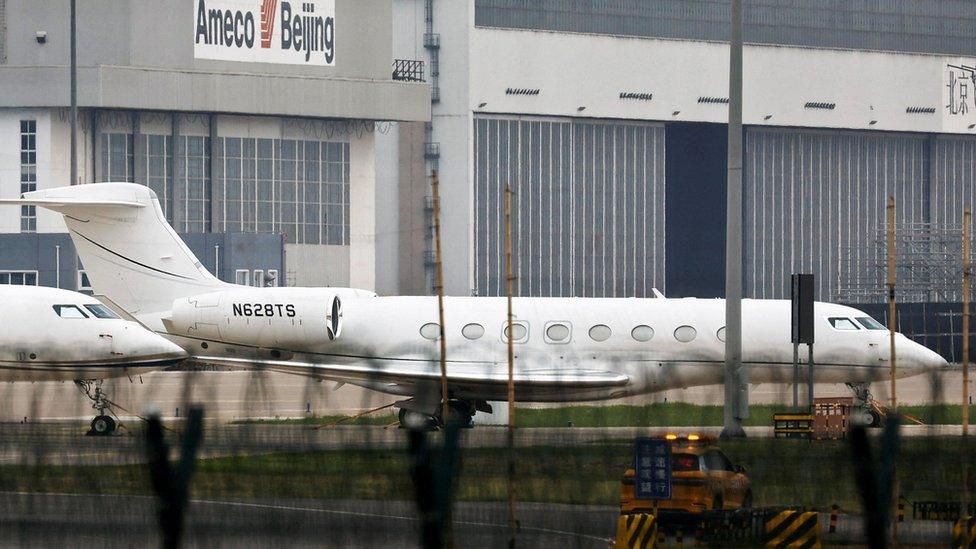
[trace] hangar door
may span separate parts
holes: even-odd
[[[665,173],[664,126],[660,124],[556,118],[480,116],[474,120],[475,149],[473,218],[474,282],[478,295],[505,295],[505,266],[503,192],[507,182],[514,190],[512,221],[516,296],[642,297],[651,295],[654,287],[665,290],[664,269],[664,189]]]
[[[790,272],[813,272],[816,276],[818,300],[835,300],[844,277],[876,277],[878,272],[859,257],[871,244],[884,227],[887,195],[895,196],[899,223],[929,221],[929,140],[925,135],[882,133],[748,128],[746,132],[744,174],[744,279],[746,296],[760,298],[789,298]]]

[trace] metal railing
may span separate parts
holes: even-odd
[[[424,62],[420,60],[399,59],[395,59],[393,65],[392,79],[398,81],[425,82]]]

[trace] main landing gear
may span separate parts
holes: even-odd
[[[75,380],[75,383],[79,388],[92,402],[92,406],[98,413],[92,420],[87,435],[92,436],[107,436],[115,433],[118,425],[116,420],[112,416],[111,404],[102,388],[103,380]]]
[[[401,427],[415,429],[435,430],[447,424],[442,417],[442,408],[438,405],[437,411],[432,414],[425,413],[419,410],[401,406],[398,416]],[[465,428],[472,428],[472,420],[475,413],[475,406],[465,400],[451,399],[448,404],[448,422],[456,423]]]

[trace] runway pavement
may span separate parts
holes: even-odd
[[[406,501],[324,501],[286,500],[245,502],[193,500],[188,510],[184,541],[185,547],[342,547],[347,548],[420,547],[420,523],[415,503]],[[59,494],[36,494],[0,493],[0,546],[137,547],[160,546],[160,539],[156,522],[156,500],[150,497]],[[616,507],[520,504],[517,508],[520,525],[519,547],[606,548],[614,535]],[[499,503],[462,503],[454,507],[454,536],[458,547],[502,547],[508,544],[507,506]]]
[[[208,418],[225,421],[246,418],[302,417],[309,413],[317,415],[345,414],[373,408],[397,401],[397,397],[348,385],[337,388],[334,382],[318,382],[307,378],[277,373],[240,371],[174,372],[161,371],[133,378],[107,380],[104,386],[110,398],[128,412],[122,415],[143,413],[147,409],[156,409],[165,417],[184,416],[187,399],[205,406]],[[93,413],[89,402],[71,382],[0,383],[0,422],[79,419],[91,418]],[[959,402],[961,395],[961,372],[955,371],[933,376],[918,376],[898,381],[898,399],[902,404],[918,404],[934,402]],[[697,404],[722,404],[723,386],[705,386],[674,390],[611,401],[592,402],[587,405],[630,404],[679,401]],[[792,388],[787,384],[761,384],[750,387],[750,403],[790,403]],[[816,396],[850,396],[851,392],[842,384],[816,384]],[[874,395],[881,400],[888,399],[888,383],[877,383],[873,388]],[[528,406],[560,406],[556,404],[524,404]]]

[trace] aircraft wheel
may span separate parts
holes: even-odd
[[[402,408],[399,410],[398,417],[401,428],[418,429],[430,430],[432,427],[437,425],[433,418],[425,414],[418,412]]]
[[[110,416],[104,414],[95,417],[90,424],[90,434],[97,436],[105,436],[113,434],[115,431],[117,426],[115,420]]]
[[[453,400],[449,402],[449,421],[458,423],[463,428],[470,428],[472,425],[472,420],[474,413],[473,407],[466,402],[458,400]]]

